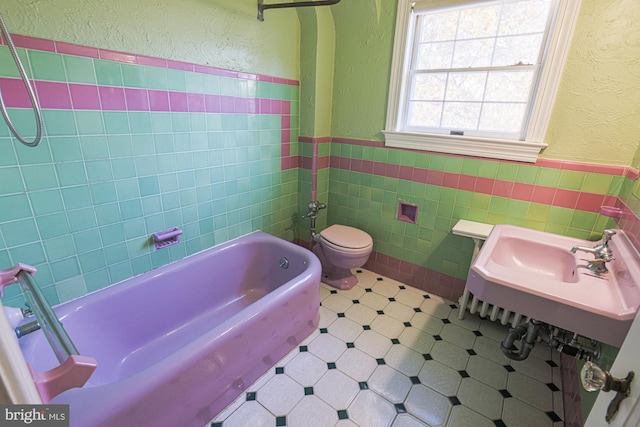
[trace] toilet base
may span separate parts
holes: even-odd
[[[358,282],[357,277],[350,272],[350,270],[341,271],[340,274],[335,274],[335,269],[333,274],[326,274],[323,270],[322,282],[335,288],[342,290],[349,290],[353,288]]]

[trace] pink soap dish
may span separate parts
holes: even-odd
[[[622,209],[612,206],[601,206],[600,209],[600,214],[613,218],[619,218],[621,217],[623,212]]]
[[[180,242],[179,236],[184,232],[179,228],[175,227],[170,229],[160,231],[153,234],[154,244],[155,250],[157,250],[176,244]]]

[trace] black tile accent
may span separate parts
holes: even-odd
[[[330,290],[330,294],[337,294],[338,293],[337,290]]]
[[[426,294],[423,294],[423,299],[429,299],[431,298],[430,295]]]
[[[395,298],[391,297],[390,297],[387,299],[391,302],[395,302],[396,300]]]
[[[469,376],[469,374],[464,370],[460,370],[462,371],[458,371],[459,375],[463,378],[468,378]]]
[[[546,384],[549,389],[553,392],[555,392],[560,390],[556,385],[552,383],[547,383],[549,384]]]
[[[222,427],[222,422],[215,422],[210,424],[210,427]]]
[[[257,397],[257,393],[255,392],[247,392],[246,395],[246,401],[255,401]]]
[[[456,396],[450,396],[448,398],[453,406],[456,406],[462,404]]]
[[[276,418],[276,427],[284,427],[287,425],[286,422],[286,416],[279,416],[277,417]]]
[[[327,328],[320,328],[319,331],[321,334],[325,334],[329,332],[328,331]]]
[[[553,368],[558,367],[558,365],[552,360],[547,360],[546,363]]]
[[[494,423],[496,427],[507,427],[507,425],[500,419],[496,420],[494,420]]]
[[[299,346],[299,351],[302,352],[306,352],[308,351],[308,347],[305,345],[303,346]]]
[[[377,364],[380,365],[385,365],[386,363],[384,359],[383,358],[380,358],[376,359]]]
[[[329,369],[336,369],[336,365],[335,362],[331,362],[327,363],[328,370]]]
[[[377,277],[377,281],[382,281],[385,280],[381,277]]]
[[[373,292],[371,288],[365,288],[365,292]]]
[[[443,338],[439,335],[434,335],[433,338],[437,341],[441,341],[442,339]]]
[[[420,379],[416,376],[412,376],[411,378],[410,376],[410,379],[412,383],[412,384],[416,385],[417,384],[421,384],[421,383]]]
[[[457,307],[457,305],[453,304],[448,305],[451,307],[449,308],[456,309]]]
[[[406,413],[407,411],[407,410],[404,405],[405,404],[399,403],[395,403],[394,406],[396,410],[397,413]]]
[[[363,381],[364,382],[359,382],[359,389],[361,390],[365,390],[369,389],[368,384],[367,382]]]
[[[546,412],[546,415],[554,422],[558,422],[563,420],[554,412]]]
[[[406,289],[406,287],[402,285],[401,286],[400,284],[399,289],[404,290]]]
[[[362,270],[358,269],[357,271],[356,269],[356,273],[362,273]]]
[[[468,349],[466,350],[468,354],[472,356],[477,355],[477,353],[472,349]]]
[[[422,312],[422,311],[419,307],[417,308],[412,309],[415,311],[413,312],[419,313],[417,312]]]
[[[396,338],[392,338],[394,339],[391,339],[392,344],[400,344],[399,340]]]
[[[305,396],[309,395],[313,395],[314,393],[313,387],[304,387],[304,392]]]
[[[444,325],[445,324],[449,324],[452,322],[448,319],[441,319]]]
[[[365,330],[369,330],[371,329],[369,325],[363,325],[363,329]]]
[[[405,322],[402,324],[406,327],[410,327],[412,326],[410,322]]]
[[[343,318],[345,317],[345,313],[337,313],[338,318]]]
[[[483,335],[479,330],[475,330],[477,331],[473,331],[474,335],[478,337],[480,336],[484,336]]]
[[[359,300],[355,299],[353,300],[352,301],[353,304],[358,304],[360,303]]]
[[[509,372],[514,372],[515,370],[512,366],[508,365],[504,365],[504,368]]]
[[[424,354],[422,355],[425,360],[430,360],[434,359],[429,355],[431,354]]]
[[[508,390],[504,389],[500,390],[499,391],[499,392],[504,398],[508,398],[512,397]]]
[[[283,374],[284,372],[284,367],[276,367],[275,370],[275,374]]]
[[[350,418],[348,416],[347,410],[338,410],[337,413],[340,420],[346,419]]]
[[[355,348],[355,346],[353,342],[350,342],[346,343],[347,348]]]
[[[377,310],[377,314],[380,315],[384,315],[384,311],[382,310]]]

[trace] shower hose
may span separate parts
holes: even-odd
[[[42,138],[42,121],[40,109],[32,87],[29,81],[22,63],[1,14],[0,15],[0,30],[9,48],[11,54],[18,69],[30,99],[35,118],[37,130],[36,135],[33,141],[29,141],[22,137],[12,122],[8,114],[1,90],[0,91],[0,109],[5,120],[9,128],[13,134],[20,142],[29,147],[34,147],[38,146]]]

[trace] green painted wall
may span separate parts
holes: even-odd
[[[558,95],[545,141],[549,146],[540,156],[544,158],[630,166],[640,140],[640,78],[640,28],[640,3],[633,0],[583,0],[580,14]],[[396,0],[382,0],[378,2],[344,2],[332,7],[336,29],[336,68],[333,95],[332,136],[374,140],[384,140],[380,132],[385,126],[388,85],[395,27]]]
[[[301,80],[301,135],[312,137],[325,137],[331,135],[331,114],[333,102],[332,95],[334,76],[335,38],[335,28],[330,8],[299,8],[298,12],[301,25],[301,51],[300,56]]]
[[[395,25],[397,1],[391,0],[382,0],[381,2],[365,1],[345,1],[331,7],[334,17],[336,31],[335,78],[333,85],[332,136],[371,140],[384,140],[381,132],[384,128],[386,117],[387,99]]]
[[[295,10],[265,11],[265,21],[260,23],[257,19],[257,3],[253,1],[219,0],[186,0],[182,1],[162,0],[108,0],[54,0],[50,1],[28,0],[3,0],[0,10],[10,31],[14,33],[131,53],[140,54],[292,79],[299,79],[299,23]]]

